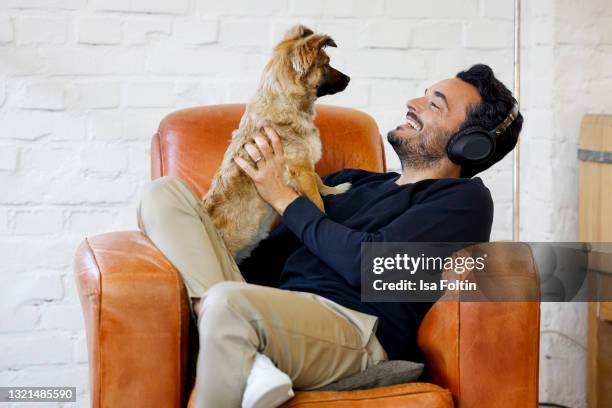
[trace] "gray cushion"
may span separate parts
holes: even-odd
[[[424,368],[424,364],[407,361],[397,360],[381,362],[361,372],[342,379],[316,390],[318,391],[337,391],[360,390],[388,386],[415,381],[419,378]]]

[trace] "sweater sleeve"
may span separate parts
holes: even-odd
[[[360,284],[360,252],[362,243],[373,242],[472,242],[488,240],[493,213],[493,206],[489,191],[483,185],[475,186],[465,183],[441,190],[419,204],[415,204],[384,227],[372,232],[354,230],[332,220],[305,197],[301,196],[292,202],[284,211],[283,222],[303,243],[316,256],[344,278],[348,283],[355,286]]]
[[[244,259],[239,265],[242,274],[247,282],[266,286],[277,287],[282,270],[286,261],[292,253],[302,245],[299,239],[282,222],[272,231],[268,237],[261,241],[248,258]],[[341,183],[355,174],[361,172],[360,170],[349,169],[345,169],[330,174],[323,177],[323,182],[328,185],[335,185]]]

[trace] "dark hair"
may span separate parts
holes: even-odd
[[[459,72],[456,77],[474,86],[478,91],[482,100],[479,104],[468,108],[467,117],[459,130],[463,130],[472,126],[479,126],[487,130],[492,130],[500,124],[507,116],[516,101],[511,92],[504,84],[497,79],[489,66],[484,64],[478,64],[465,71]],[[519,111],[518,117],[512,123],[496,140],[496,149],[492,157],[484,163],[462,166],[461,177],[469,178],[480,172],[485,170],[505,157],[516,145],[523,122],[523,118]]]

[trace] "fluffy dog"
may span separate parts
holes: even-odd
[[[314,103],[317,97],[336,93],[345,89],[350,78],[329,65],[330,59],[323,49],[327,46],[336,47],[334,40],[327,35],[317,34],[303,26],[296,26],[289,30],[283,39],[275,48],[271,59],[265,68],[256,94],[248,103],[238,129],[233,131],[230,145],[224,156],[223,161],[201,203],[211,218],[229,250],[237,262],[247,257],[251,251],[268,233],[276,217],[276,211],[259,196],[251,180],[232,160],[237,156],[254,163],[243,148],[246,143],[254,143],[254,135],[263,134],[263,127],[268,125],[275,129],[283,145],[287,167],[286,180],[296,191],[307,197],[323,211],[322,195],[343,193],[351,186],[347,183],[333,187],[325,186],[314,170],[314,166],[321,156],[321,143],[318,129],[314,125]]]

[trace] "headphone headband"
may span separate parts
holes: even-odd
[[[510,111],[507,116],[501,124],[491,131],[495,136],[499,136],[509,127],[518,116],[519,108],[518,103],[514,102],[512,107]]]

